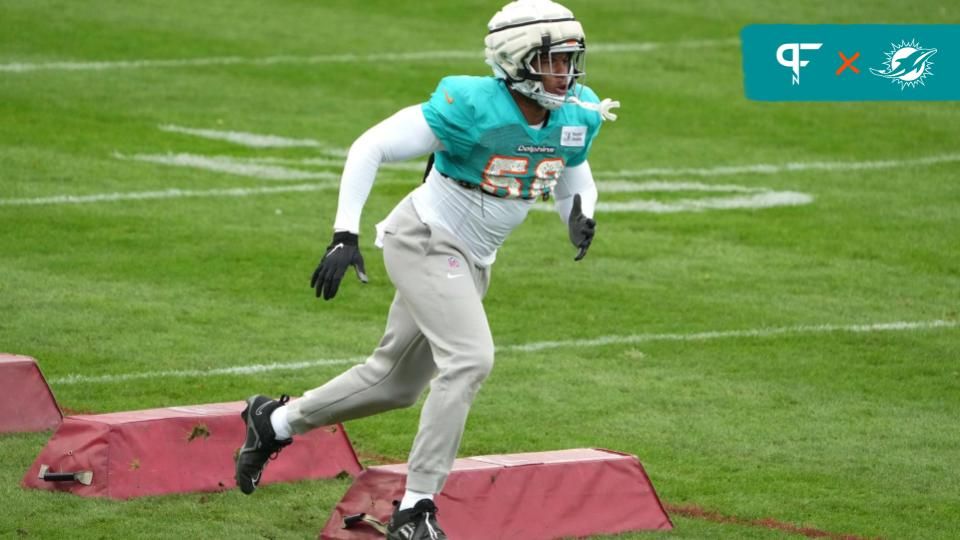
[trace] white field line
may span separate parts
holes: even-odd
[[[232,65],[266,66],[287,64],[372,63],[421,62],[472,59],[483,59],[482,48],[468,50],[444,50],[392,53],[384,52],[364,54],[335,54],[306,56],[290,55],[281,55],[255,58],[234,56],[181,59],[130,60],[116,61],[64,61],[35,63],[27,62],[0,63],[0,72],[22,73],[40,71],[95,71],[127,69],[194,67]],[[714,40],[692,40],[672,42],[640,42],[591,44],[589,51],[604,54],[652,52],[658,50],[708,48],[739,45],[739,39],[718,39]]]
[[[960,162],[960,153],[953,153],[905,160],[811,162],[799,162],[779,164],[757,164],[734,166],[722,166],[706,168],[653,168],[634,170],[609,171],[597,173],[597,178],[632,178],[674,176],[693,176],[708,177],[747,174],[772,174],[813,170],[830,171],[847,171],[898,168]]]
[[[547,341],[507,346],[497,350],[515,352],[530,352],[569,347],[594,347],[610,345],[633,344],[658,341],[678,341],[685,342],[735,338],[762,338],[789,335],[817,334],[843,332],[850,333],[866,333],[896,331],[927,330],[942,328],[955,328],[960,326],[960,322],[954,321],[935,320],[927,321],[880,323],[853,325],[802,325],[798,326],[727,331],[715,331],[686,334],[640,334],[625,336],[608,336],[587,340]]]
[[[81,204],[107,202],[206,197],[243,197],[268,194],[296,192],[309,192],[338,189],[340,183],[317,183],[248,188],[229,188],[204,190],[170,189],[155,191],[112,193],[85,195],[62,195],[46,197],[15,199],[0,199],[0,206],[25,206],[48,205]]]
[[[267,157],[253,157],[251,158],[232,158],[240,161],[250,163],[281,165],[293,165],[323,167],[342,167],[344,164],[344,159],[318,158],[289,158]]]
[[[250,163],[256,163],[280,165],[292,165],[342,168],[344,164],[344,159],[308,158],[283,158],[267,157],[265,158],[233,158]],[[425,160],[421,163],[413,161],[390,163],[384,163],[380,165],[380,169],[407,171],[423,172],[425,168]]]
[[[267,135],[243,132],[192,128],[168,124],[157,126],[163,131],[190,135],[210,139],[221,140],[248,147],[257,148],[286,148],[297,147],[320,148],[325,147],[321,142],[311,139],[298,139],[283,137],[275,135]]]
[[[781,164],[755,164],[711,167],[707,168],[686,168],[666,167],[631,170],[608,171],[595,173],[598,179],[614,179],[673,176],[693,176],[706,177],[748,174],[774,174],[788,172],[799,172],[812,170],[835,171],[868,170],[922,166],[960,162],[960,152],[903,160],[789,162]],[[275,135],[192,128],[167,124],[159,126],[161,130],[186,134],[209,139],[222,140],[250,147],[264,148],[269,147],[314,147],[333,157],[346,158],[347,149],[330,147],[312,139],[292,139]],[[690,185],[705,186],[688,189],[700,190],[731,191],[747,189],[737,186],[727,190],[720,186],[710,186],[691,183]],[[651,183],[649,191],[688,190],[684,187],[657,189],[657,183]],[[659,186],[669,186],[665,182]]]
[[[662,42],[608,43],[590,44],[588,48],[589,52],[612,53],[647,52],[665,48],[678,49],[691,49],[708,48],[730,46],[739,46],[741,41],[737,38],[729,38],[727,39],[716,39],[688,40],[672,42]]]
[[[960,154],[946,154],[906,160],[847,162],[830,162],[790,163],[778,165],[765,164],[730,167],[717,167],[708,169],[668,168],[647,169],[632,171],[600,172],[596,173],[597,178],[640,177],[657,175],[670,176],[685,174],[704,176],[718,176],[752,172],[770,174],[780,172],[794,172],[814,169],[827,170],[854,170],[922,166],[953,162],[960,162]],[[311,191],[330,188],[325,184],[311,184],[284,188],[266,188],[256,189],[240,188],[200,191],[173,189],[159,191],[97,194],[81,196],[71,195],[59,195],[35,198],[0,199],[0,206],[17,206],[125,200],[160,199],[190,196],[243,196],[291,191]],[[658,186],[670,183],[647,183],[648,188],[637,191],[656,191]],[[692,183],[677,183],[695,190],[708,184]],[[621,189],[630,183],[611,181],[611,189]],[[735,187],[744,192],[750,189],[739,186],[719,186],[725,191],[737,191],[728,188]],[[646,185],[638,182],[637,187]]]
[[[714,331],[684,334],[678,333],[617,335],[584,340],[545,341],[496,347],[498,352],[505,353],[525,353],[564,348],[587,348],[613,345],[636,344],[663,341],[694,342],[736,338],[763,338],[790,335],[814,335],[828,333],[866,333],[900,331],[915,331],[948,328],[957,328],[960,322],[956,321],[933,320],[927,321],[880,323],[853,325],[803,325],[787,327],[724,331]],[[365,361],[365,356],[345,359],[324,359],[286,363],[278,362],[202,370],[174,370],[91,376],[75,374],[49,379],[51,384],[58,385],[123,382],[128,380],[193,377],[209,377],[225,375],[242,375],[278,371],[303,370],[322,366],[355,364]]]
[[[333,365],[355,364],[365,361],[365,357],[344,359],[333,359],[280,363],[259,364],[202,370],[177,370],[133,373],[115,375],[87,376],[74,374],[50,380],[51,384],[59,384],[63,385],[93,383],[116,382],[122,382],[141,379],[151,379],[169,377],[177,378],[192,377],[206,377],[228,375],[246,375],[267,372],[290,370],[300,370]]]
[[[26,198],[0,199],[0,206],[31,206],[98,203],[103,202],[132,201],[183,198],[218,197],[243,197],[293,192],[308,192],[339,189],[339,182],[329,182],[277,186],[224,188],[203,190],[181,189],[175,188],[153,191],[131,192],[119,192],[84,195],[58,195],[46,197]],[[757,205],[766,201],[769,206],[778,206],[791,203],[791,199],[779,200],[772,197],[781,194],[789,194],[789,192],[761,192],[760,194],[742,198],[732,197],[728,198],[679,200],[668,203],[662,203],[655,201],[634,201],[619,203],[598,203],[598,210],[610,212],[627,211],[672,212],[718,208],[765,207]],[[608,188],[606,192],[627,192],[632,191],[628,182],[622,186]],[[554,211],[553,205],[538,204],[533,207],[534,210],[550,212]],[[794,204],[805,204],[810,201],[802,201],[799,197],[813,198],[804,194],[798,194]],[[389,184],[395,183],[385,179],[378,179],[376,184]],[[686,184],[688,190],[695,190],[692,184]],[[740,191],[746,191],[752,188],[741,188]]]
[[[195,168],[267,180],[308,180],[321,179],[332,180],[339,179],[339,174],[325,171],[317,172],[303,171],[280,166],[244,162],[231,157],[224,156],[216,157],[181,153],[177,154],[136,154],[129,157],[115,152],[114,156],[119,159],[147,162],[173,166]]]
[[[257,187],[242,187],[201,190],[183,189],[174,188],[154,191],[132,192],[120,192],[83,195],[60,195],[45,197],[10,199],[0,199],[0,206],[30,206],[97,203],[104,202],[131,201],[186,198],[207,198],[242,197],[297,192],[313,192],[339,189],[339,182],[326,182],[324,183],[312,183]],[[377,184],[386,184],[409,183],[409,181],[394,181],[386,179],[378,179]]]
[[[759,193],[771,191],[766,188],[740,186],[740,185],[707,184],[699,182],[674,182],[654,181],[642,182],[619,180],[607,180],[596,182],[599,193],[657,192],[683,192],[687,191],[712,192]]]
[[[225,163],[230,162],[239,164],[276,165],[280,166],[291,165],[309,167],[330,167],[342,170],[344,163],[344,158],[332,159],[328,157],[322,158],[290,158],[268,157],[247,157],[225,156],[196,156]],[[380,169],[393,170],[423,172],[425,165],[425,158],[422,162],[412,161],[380,164]],[[139,154],[130,157],[165,158],[175,154],[161,154],[157,155],[145,154]],[[340,152],[345,156],[348,151],[339,149],[331,148],[323,152],[333,155]],[[120,159],[131,159],[115,151],[114,156]],[[722,188],[715,191],[727,191]],[[179,154],[185,156],[190,156],[190,154]]]
[[[695,199],[681,199],[673,201],[664,202],[653,200],[639,200],[620,202],[597,202],[596,211],[609,213],[624,212],[642,212],[662,214],[684,212],[696,212],[708,210],[758,209],[788,206],[799,206],[809,204],[815,199],[810,195],[796,192],[771,192],[742,196]],[[541,206],[537,210],[550,210]]]
[[[605,202],[601,201],[596,204],[596,211],[602,213],[642,212],[660,214],[714,210],[759,209],[788,206],[799,206],[813,203],[814,197],[806,193],[769,191],[742,196],[720,197],[697,199],[681,199],[670,201],[662,201],[646,199],[617,202]],[[546,212],[552,212],[556,210],[553,205],[534,205],[531,210]]]
[[[163,131],[178,133],[214,140],[220,140],[252,148],[315,148],[328,157],[320,158],[278,158],[274,157],[246,158],[227,156],[213,156],[212,159],[241,163],[318,166],[325,167],[342,167],[349,149],[333,147],[313,139],[294,139],[276,135],[184,127],[170,124],[157,126]],[[423,171],[424,164],[409,163],[386,163],[380,166],[386,169]],[[123,157],[116,153],[116,157]]]
[[[813,196],[803,193],[784,191],[773,191],[766,188],[756,188],[734,185],[712,185],[695,182],[642,182],[618,181],[598,181],[598,190],[602,193],[663,192],[724,192],[741,193],[745,195],[734,196],[662,201],[647,199],[613,202],[599,202],[596,206],[597,211],[606,213],[629,212],[667,213],[696,212],[708,210],[757,209],[787,206],[797,206],[813,203]],[[544,212],[551,212],[555,210],[554,205],[536,205],[531,209]]]

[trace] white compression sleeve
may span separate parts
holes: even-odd
[[[594,216],[598,194],[589,163],[585,161],[581,164],[573,167],[565,168],[555,188],[555,208],[564,223],[568,222],[573,203],[573,196],[579,193],[581,197],[581,207],[583,214],[589,218]]]
[[[427,124],[420,105],[415,105],[403,109],[368,130],[355,141],[351,147],[346,160],[341,178],[337,213],[334,225],[335,230],[348,231],[359,234],[361,212],[369,195],[379,167],[381,163],[399,161],[428,154],[442,149],[442,145]]]

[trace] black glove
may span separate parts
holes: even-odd
[[[568,223],[570,242],[579,249],[574,261],[580,261],[586,254],[595,234],[596,220],[588,218],[582,213],[581,206],[581,198],[580,194],[575,194],[573,204]]]
[[[358,246],[358,235],[347,231],[335,232],[332,240],[311,279],[311,287],[316,288],[316,294],[318,298],[322,295],[325,300],[330,300],[336,295],[341,281],[349,266],[354,266],[359,280],[363,283],[367,283],[368,279],[365,272],[364,262]]]

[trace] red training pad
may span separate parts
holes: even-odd
[[[0,353],[0,383],[3,387],[0,393],[0,433],[45,431],[56,427],[62,422],[62,415],[54,397],[41,372],[35,359],[23,356]]]
[[[457,540],[546,540],[643,530],[670,530],[672,525],[638,459],[633,456],[599,449],[572,449],[560,451],[475,457],[457,460],[441,494],[436,498],[440,524],[449,536]],[[383,540],[373,529],[361,524],[349,530],[342,529],[343,516],[364,512],[386,522],[393,510],[392,501],[402,499],[408,467],[404,464],[369,468],[357,477],[334,511],[320,535],[321,540]]]
[[[245,401],[94,415],[67,416],[21,481],[25,487],[70,492],[78,495],[123,499],[141,496],[200,491],[213,491],[236,488],[234,454],[242,444],[246,430],[240,415]],[[348,438],[341,425],[333,425],[295,436],[295,443],[284,449],[280,458],[268,463],[260,484],[307,479],[335,477],[344,472],[354,475],[362,470]],[[50,472],[93,471],[93,483],[88,486],[75,482],[48,482],[37,478],[41,465],[48,465]]]

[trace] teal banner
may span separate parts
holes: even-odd
[[[741,33],[746,98],[765,101],[893,101],[960,100],[960,25],[748,25]]]

